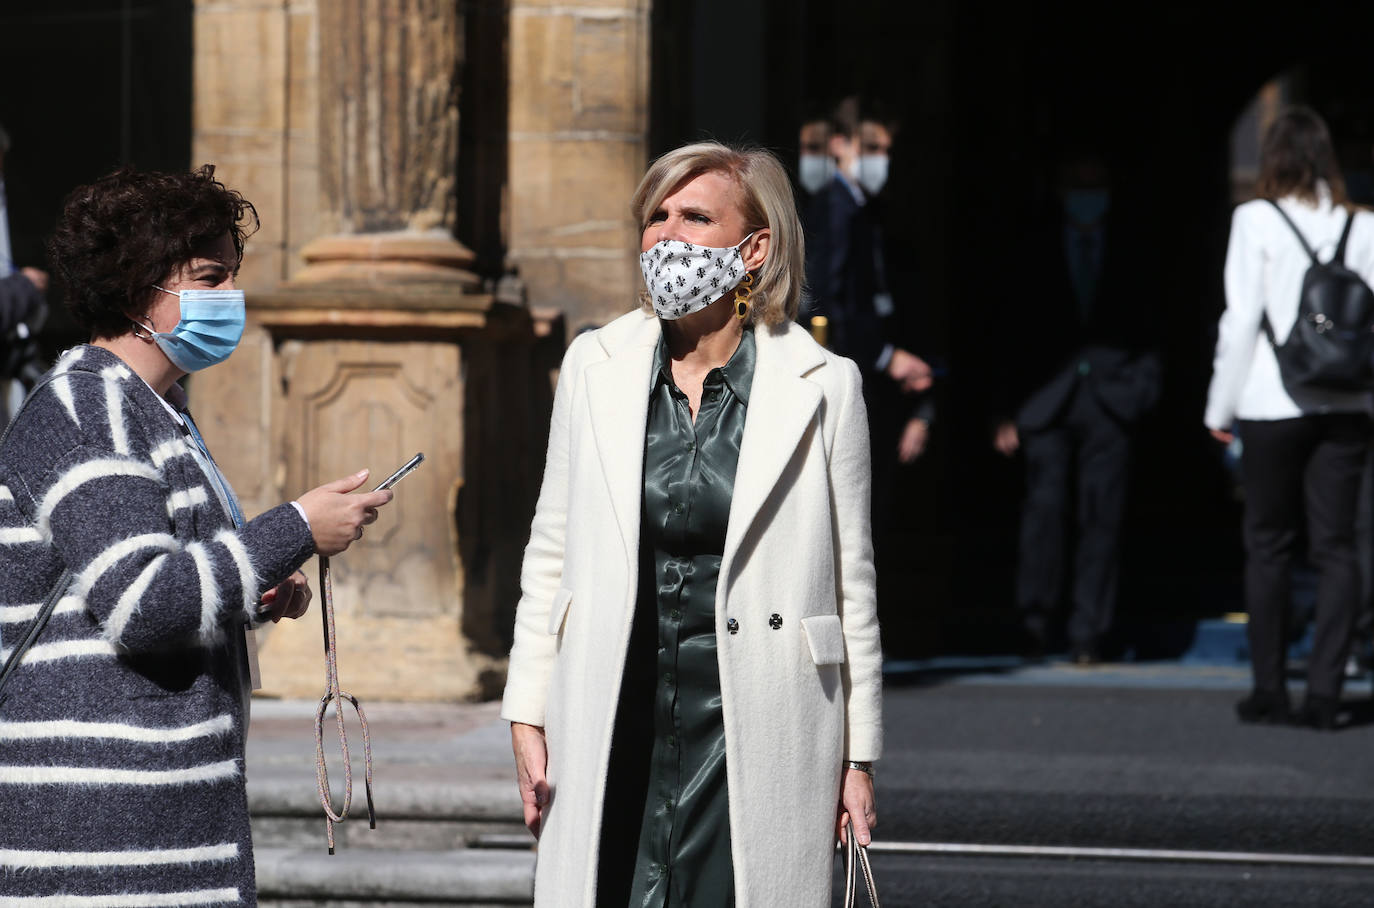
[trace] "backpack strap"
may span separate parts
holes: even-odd
[[[1274,199],[1266,199],[1274,208],[1295,234],[1303,248],[1311,260],[1312,264],[1316,265],[1321,264],[1316,255],[1314,250],[1309,244],[1299,229],[1289,216],[1278,204]],[[1347,222],[1347,231],[1350,224]]]
[[[72,574],[70,568],[65,568],[33,620],[26,629],[22,638],[12,651],[0,671],[0,693],[30,647],[34,644],[49,620],[57,604],[68,589]],[[0,437],[0,450],[3,448],[19,418],[40,389],[58,378],[78,374],[92,374],[67,372],[49,372],[36,383],[25,398]]]
[[[1353,223],[1354,212],[1348,209],[1346,221],[1335,252],[1331,262],[1344,265],[1344,258],[1347,242]]]

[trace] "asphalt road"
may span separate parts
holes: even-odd
[[[886,694],[887,743],[878,778],[879,841],[948,852],[873,855],[884,906],[1374,906],[1374,716],[1366,684],[1351,686],[1352,724],[1335,733],[1241,725],[1231,707],[1244,692],[1244,677],[1179,669],[1086,672],[1056,665],[1027,672],[936,676],[916,674],[890,678]],[[1203,861],[1103,859],[1099,857],[965,855],[958,845],[1208,852],[1212,859]],[[1365,866],[1338,863],[1344,855],[1364,859]],[[1281,861],[1334,860],[1321,867]]]

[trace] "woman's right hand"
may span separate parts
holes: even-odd
[[[996,450],[1004,456],[1010,457],[1016,453],[1020,445],[1019,433],[1015,423],[1010,420],[1004,420],[998,424],[995,430],[993,443]]]
[[[394,492],[390,489],[350,495],[367,480],[369,471],[364,469],[359,472],[315,488],[296,499],[304,510],[314,539],[317,554],[328,557],[344,552],[354,540],[361,538],[363,526],[373,523],[378,517],[377,508],[393,500]]]
[[[523,806],[524,823],[537,840],[540,835],[543,809],[549,804],[549,788],[546,776],[547,758],[547,748],[544,731],[541,727],[515,722],[511,722],[512,744],[516,763],[518,784]]]

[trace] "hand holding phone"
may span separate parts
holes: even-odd
[[[359,487],[367,480],[368,471],[364,470],[347,477],[327,483],[300,496],[296,501],[305,512],[315,546],[315,553],[327,557],[341,553],[362,536],[364,526],[376,521],[379,508],[392,500],[394,492],[389,488],[414,469],[423,459],[423,455],[417,455],[370,492],[358,492]]]

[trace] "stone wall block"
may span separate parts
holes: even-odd
[[[345,687],[362,698],[455,699],[473,697],[488,660],[471,652],[461,630],[462,575],[452,508],[462,481],[464,409],[459,347],[453,343],[414,341],[284,340],[278,346],[277,425],[290,428],[280,433],[288,496],[367,467],[373,472],[364,486],[369,489],[417,451],[425,452],[426,463],[396,488],[396,498],[350,550],[330,560],[339,635],[341,674]],[[317,613],[313,610],[307,621],[282,623],[260,636],[266,691],[283,696],[314,696],[324,680]],[[313,586],[318,583],[317,559],[305,568]]]
[[[523,261],[521,273],[532,295],[556,305],[561,300],[587,301],[576,307],[569,306],[568,329],[577,331],[589,325],[600,326],[637,307],[642,280],[633,252],[627,250],[619,254],[544,256]]]
[[[561,14],[567,12],[609,14],[634,14],[645,12],[651,0],[518,0],[519,5],[526,14]]]
[[[511,0],[510,80],[511,84],[509,165],[510,260],[519,264],[531,304],[563,309],[569,328],[604,320],[607,315],[631,306],[638,280],[633,258],[639,231],[628,215],[628,201],[645,168],[647,148],[649,0]]]
[[[588,245],[585,234],[588,229],[604,237],[617,236],[614,245],[629,251],[638,233],[628,214],[629,200],[642,175],[643,150],[639,142],[528,138],[511,144],[511,180],[513,255],[519,256],[532,247]]]
[[[570,15],[522,16],[511,18],[512,48],[510,92],[510,131],[518,134],[572,129],[575,121],[574,88],[576,49],[574,43],[575,19]]]
[[[376,615],[454,614],[458,603],[450,597],[455,581],[451,521],[439,503],[446,501],[461,476],[462,449],[461,418],[463,408],[456,344],[411,342],[310,341],[282,354],[288,416],[286,456],[288,487],[308,489],[368,466],[372,472],[369,482],[374,485],[418,451],[424,451],[427,461],[397,489],[397,497],[359,543],[337,561],[337,582],[353,584],[368,601],[367,611]],[[405,564],[398,564],[388,553],[405,552]]]
[[[645,119],[645,99],[641,81],[647,62],[631,51],[637,48],[641,27],[635,19],[580,16],[575,22],[575,84],[574,95],[575,127],[582,130],[602,130],[620,133],[635,133]]]
[[[215,86],[213,91],[197,91],[193,117],[194,129],[221,128],[279,130],[284,122],[286,38],[282,24],[281,6],[216,4],[212,7],[201,6],[195,14],[193,78],[197,86]]]

